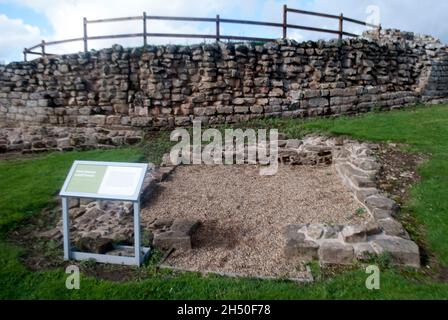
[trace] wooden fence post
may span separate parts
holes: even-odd
[[[219,42],[220,40],[220,15],[217,15],[216,18],[216,41]]]
[[[147,16],[146,12],[143,12],[143,42],[145,48],[147,45]]]
[[[24,62],[27,62],[27,51],[26,47],[23,51],[24,58]]]
[[[287,5],[284,5],[283,8],[283,39],[286,39],[287,37],[287,19],[288,9]]]
[[[45,52],[45,40],[42,40],[41,42],[42,56],[43,57],[45,57],[46,53]]]
[[[87,29],[87,20],[85,16],[83,19],[83,38],[84,48],[84,52],[88,52],[88,46]]]
[[[344,15],[341,13],[339,17],[339,40],[342,41],[343,39],[343,29]]]

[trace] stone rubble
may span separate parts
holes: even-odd
[[[318,259],[322,265],[344,265],[351,264],[356,260],[362,261],[387,252],[391,255],[391,259],[394,264],[420,268],[420,255],[418,246],[410,239],[409,235],[401,224],[393,218],[399,209],[398,205],[392,200],[383,195],[376,188],[375,178],[380,167],[373,153],[378,148],[375,144],[361,143],[347,139],[341,144],[341,138],[330,138],[325,140],[321,137],[310,136],[304,139],[304,144],[310,143],[310,140],[317,144],[322,143],[333,148],[333,165],[347,187],[353,191],[355,197],[365,209],[370,218],[368,222],[361,225],[333,226],[311,225],[291,225],[285,227],[285,243],[284,252],[286,257],[299,259],[306,261]]]
[[[396,203],[382,194],[375,187],[375,179],[380,167],[374,155],[377,145],[339,138],[328,138],[312,135],[299,140],[286,140],[279,149],[278,161],[285,161],[291,165],[306,164],[289,155],[302,154],[306,149],[309,153],[305,157],[307,165],[331,165],[340,176],[345,185],[349,188],[364,210],[369,219],[361,225],[332,225],[318,224],[288,225],[284,227],[284,254],[287,259],[296,259],[302,261],[319,260],[322,265],[330,264],[347,265],[357,260],[365,260],[386,252],[390,253],[393,264],[420,267],[420,256],[418,246],[410,240],[409,235],[400,223],[393,218],[399,209]],[[132,243],[133,229],[132,204],[123,202],[95,201],[82,200],[70,202],[70,214],[73,220],[72,233],[76,244],[82,238],[102,240],[107,239],[114,242],[121,241]],[[198,220],[179,219],[175,220],[157,219],[142,227],[150,233],[153,247],[163,250],[173,249],[184,251],[192,250],[191,237],[200,224]],[[145,179],[143,195],[144,202],[158,183],[166,178],[177,167],[171,163],[169,155],[165,153],[161,167],[156,167]],[[56,230],[47,231],[41,236],[61,238],[61,221]],[[365,182],[373,182],[360,184],[359,179]]]

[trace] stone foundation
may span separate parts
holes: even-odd
[[[289,258],[296,258],[303,261],[318,260],[324,265],[344,265],[351,264],[356,260],[364,261],[386,252],[390,254],[393,264],[420,268],[420,258],[418,246],[410,240],[409,235],[400,223],[393,218],[399,209],[398,205],[380,192],[376,187],[375,178],[381,166],[374,156],[377,146],[373,144],[356,142],[348,140],[315,138],[311,137],[315,142],[332,148],[334,168],[342,178],[346,186],[352,190],[357,200],[362,204],[370,218],[368,222],[362,225],[332,226],[319,224],[286,226],[284,231],[285,243],[285,255]]]
[[[99,127],[92,127],[88,128],[76,127],[38,126],[22,126],[24,127],[0,128],[0,153],[5,152],[11,152],[34,153],[49,151],[61,151],[84,150],[100,148],[111,148],[126,145],[133,145],[142,141],[144,134],[142,130],[127,129],[119,130],[108,129]]]
[[[398,205],[380,192],[376,187],[375,179],[381,166],[374,156],[378,147],[374,144],[339,138],[326,138],[318,136],[308,136],[301,140],[280,140],[278,160],[291,165],[315,165],[332,166],[359,202],[363,209],[361,213],[369,218],[361,225],[332,225],[318,224],[288,225],[284,227],[284,254],[286,258],[302,261],[318,260],[322,265],[351,265],[357,260],[361,261],[368,260],[385,252],[389,253],[393,264],[415,267],[420,267],[419,247],[410,238],[405,229],[394,217],[399,209]],[[109,241],[121,241],[133,243],[132,204],[124,202],[96,201],[81,200],[70,204],[70,213],[72,220],[72,234],[75,244],[82,238],[96,239],[103,244],[105,239]],[[162,250],[174,249],[179,250],[191,250],[191,236],[201,221],[183,220],[168,221],[156,219],[143,227],[150,235],[153,246]],[[153,167],[144,182],[143,203],[149,196],[158,183],[167,177],[177,167],[170,162],[169,154],[165,154],[161,167]],[[61,222],[57,228],[43,234],[48,237],[61,237]],[[243,154],[248,150],[241,150]],[[222,153],[224,158],[225,148]]]

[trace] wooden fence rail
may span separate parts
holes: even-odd
[[[148,41],[148,37],[187,38],[208,39],[213,39],[217,41],[225,40],[248,41],[272,41],[276,39],[261,37],[235,36],[221,34],[221,24],[238,24],[281,28],[283,32],[283,39],[286,39],[288,35],[288,29],[294,29],[333,34],[338,35],[341,41],[344,36],[353,37],[358,37],[358,35],[344,31],[344,21],[377,29],[379,36],[381,35],[382,25],[375,25],[358,20],[346,17],[343,14],[337,15],[308,11],[290,8],[285,5],[283,7],[283,20],[281,23],[246,20],[228,19],[222,18],[218,15],[214,18],[186,17],[160,16],[154,16],[148,15],[144,11],[142,16],[137,16],[113,18],[89,20],[83,17],[83,37],[54,41],[44,41],[29,48],[25,48],[23,52],[25,62],[28,54],[33,55],[48,56],[53,54],[46,52],[46,47],[49,46],[82,41],[84,52],[88,52],[88,40],[99,40],[125,38],[143,38],[143,46],[147,46]],[[160,33],[148,32],[148,22],[151,21],[169,21],[198,22],[215,23],[216,27],[216,34],[192,34]],[[142,33],[136,33],[94,36],[88,36],[88,25],[91,24],[142,20]],[[315,27],[291,24],[288,23],[288,13],[299,14],[339,20],[339,26],[338,30],[327,29]],[[40,48],[40,52],[34,50]]]

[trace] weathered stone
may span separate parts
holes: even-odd
[[[339,235],[343,228],[342,226],[327,226],[324,232],[323,238],[326,239],[338,239]]]
[[[402,225],[402,224],[395,220],[391,218],[385,218],[387,219],[382,219],[377,221],[379,226],[382,228],[387,235],[400,237],[404,238],[409,239],[409,235]]]
[[[151,227],[158,229],[163,228],[168,228],[172,225],[174,220],[170,218],[158,218],[152,223]]]
[[[354,244],[354,254],[356,259],[362,261],[368,260],[372,258],[377,254],[372,245],[373,244],[367,243],[357,243],[359,244]]]
[[[349,265],[353,263],[354,257],[354,249],[352,245],[348,245],[337,241],[327,241],[322,242],[318,251],[319,259],[320,263],[326,265],[324,264],[335,265]]]
[[[311,225],[309,225],[306,229],[306,233],[308,237],[314,240],[319,240],[322,236],[324,232],[325,228],[323,225],[313,224]]]
[[[366,198],[367,198],[373,195],[378,195],[379,193],[378,189],[374,188],[363,188],[355,191],[355,194],[358,200],[362,202],[364,202]]]
[[[373,211],[375,209],[387,210],[391,210],[396,211],[398,208],[397,204],[394,201],[383,196],[377,195],[373,195],[375,196],[368,197],[365,201],[365,203],[369,209]]]
[[[304,232],[306,231],[306,225],[290,225],[285,227],[283,233],[285,238],[284,255],[288,258],[296,258],[302,261],[309,261],[313,260],[317,258],[317,253],[319,246],[316,242],[307,240],[306,241]]]
[[[378,223],[375,220],[371,220],[364,224],[364,228],[367,236],[370,236],[379,234],[383,231],[382,230]]]
[[[376,220],[385,219],[392,217],[392,216],[394,212],[393,210],[388,210],[378,209],[376,208],[372,210],[372,213],[374,217]]]
[[[168,250],[172,248],[182,251],[187,251],[192,249],[191,240],[190,236],[186,235],[185,233],[172,231],[163,232],[154,234],[153,246],[158,249],[163,250]]]
[[[86,252],[100,254],[104,254],[113,249],[113,241],[110,239],[98,238],[100,239],[90,238],[83,238],[78,241],[75,244],[78,249],[84,252]]]
[[[284,253],[287,258],[296,258],[302,261],[311,261],[317,259],[319,246],[316,242],[307,240],[299,241],[290,239],[286,243],[284,249]]]
[[[412,241],[399,238],[395,237],[390,237],[388,238],[378,239],[373,241],[372,244],[377,252],[386,252],[390,254],[392,259],[392,262],[397,265],[402,265],[420,268],[420,258],[419,249],[417,245]]]
[[[177,219],[172,223],[171,228],[172,231],[186,234],[190,236],[200,227],[200,223],[198,220],[188,219]]]
[[[344,239],[345,242],[350,243],[364,242],[367,238],[367,235],[365,227],[360,225],[356,225],[358,226],[348,226],[344,227],[342,231],[342,235]]]

